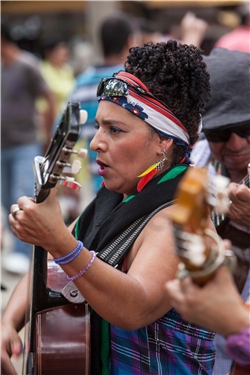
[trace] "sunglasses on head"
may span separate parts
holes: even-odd
[[[128,88],[132,88],[138,93],[152,98],[160,103],[169,110],[169,109],[166,104],[154,96],[154,95],[140,87],[133,84],[127,82],[119,78],[116,78],[113,77],[109,78],[102,78],[98,86],[97,91],[97,97],[101,96],[103,94],[106,96],[110,97],[121,96],[125,96],[129,95],[129,93]]]
[[[246,138],[250,136],[250,124],[245,124],[247,125],[243,125],[232,128],[219,131],[207,131],[209,130],[204,131],[204,133],[206,137],[209,142],[228,142],[232,133],[234,133],[243,138]]]

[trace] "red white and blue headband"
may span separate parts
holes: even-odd
[[[131,74],[126,72],[120,72],[115,77],[111,78],[102,79],[98,87],[97,94],[99,100],[107,100],[123,107],[142,119],[158,131],[158,133],[167,138],[170,138],[174,140],[176,144],[183,146],[186,148],[187,153],[184,161],[189,164],[191,161],[189,158],[190,153],[193,146],[190,145],[189,135],[185,127],[178,119],[166,106],[163,102],[153,96],[147,88],[138,78]]]

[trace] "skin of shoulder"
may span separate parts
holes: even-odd
[[[128,275],[136,277],[147,290],[150,293],[152,306],[154,306],[154,310],[152,313],[154,317],[154,320],[147,319],[153,321],[167,313],[172,307],[168,300],[164,297],[166,280],[171,280],[175,278],[179,261],[177,256],[174,251],[174,240],[172,232],[172,224],[169,215],[173,207],[169,207],[160,211],[153,217],[142,231],[135,242],[127,256],[127,263]]]

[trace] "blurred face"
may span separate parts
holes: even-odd
[[[245,138],[241,137],[235,133],[231,133],[230,139],[226,142],[209,142],[211,151],[215,158],[221,163],[225,166],[229,173],[229,176],[232,178],[233,175],[238,175],[240,181],[247,173],[247,166],[250,161],[250,136]],[[233,182],[239,182],[238,180]]]
[[[68,61],[69,57],[69,50],[68,46],[65,43],[61,42],[63,43],[59,43],[53,50],[48,53],[47,58],[52,63],[57,66],[62,66]]]
[[[100,166],[98,173],[104,178],[105,185],[107,189],[121,193],[126,197],[132,194],[136,187],[139,180],[137,176],[141,174],[155,162],[162,159],[160,140],[159,136],[151,133],[147,125],[144,121],[134,115],[124,108],[116,104],[106,101],[100,101],[96,117],[96,124],[97,132],[90,145],[91,149],[97,153],[97,162]]]

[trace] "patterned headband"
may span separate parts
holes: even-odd
[[[189,164],[191,162],[189,158],[190,153],[193,146],[190,143],[189,135],[185,127],[178,119],[163,103],[153,96],[147,88],[138,78],[131,74],[126,72],[120,72],[115,77],[104,80],[104,84],[105,88],[98,99],[110,101],[123,107],[149,124],[158,131],[158,133],[167,138],[173,139],[177,144],[185,147],[187,151],[186,156],[182,162],[184,161]],[[125,87],[126,91],[122,97],[120,93],[116,95],[116,90],[115,86],[119,80],[128,84],[129,85]],[[200,122],[199,132],[202,126]]]

